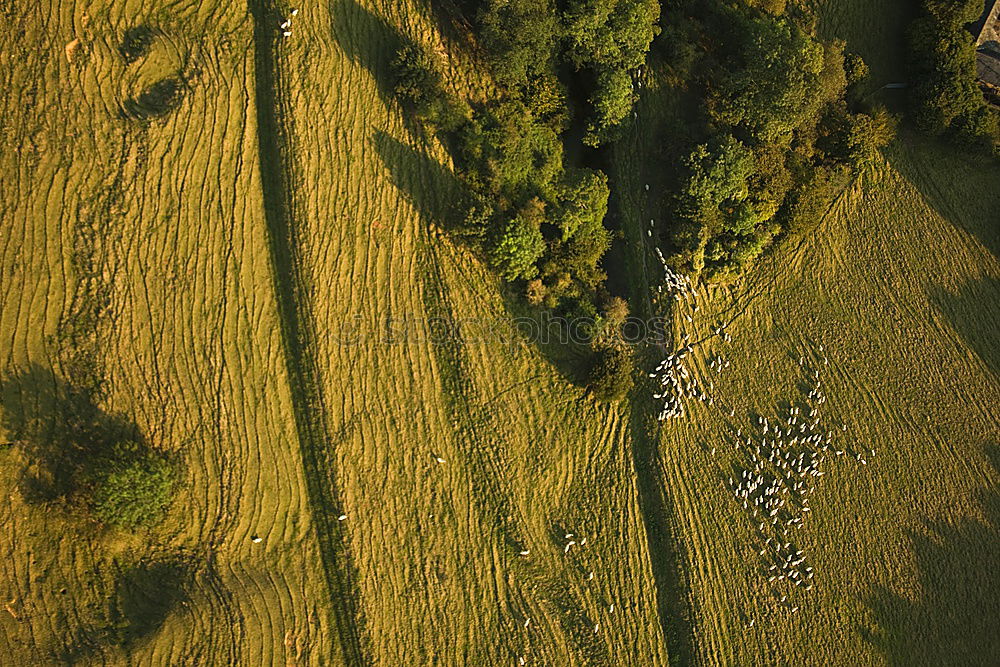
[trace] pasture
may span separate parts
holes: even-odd
[[[1000,362],[996,346],[1000,277],[1000,168],[904,132],[878,165],[842,195],[814,233],[769,256],[751,276],[670,309],[674,338],[697,333],[688,369],[712,385],[713,405],[692,400],[685,418],[658,423],[649,381],[619,405],[599,405],[567,378],[566,360],[529,340],[511,318],[522,313],[477,256],[445,232],[459,188],[445,149],[408,123],[391,95],[388,64],[400,39],[414,40],[445,56],[447,85],[474,100],[486,93],[465,28],[446,2],[339,0],[300,8],[285,39],[279,27],[289,8],[262,3],[69,3],[6,4],[1,132],[8,149],[0,153],[0,442],[3,542],[0,572],[0,664],[518,664],[833,664],[991,663],[998,654],[996,546],[1000,526]],[[819,368],[825,354],[823,421],[846,426],[847,445],[875,452],[866,465],[831,455],[795,541],[816,571],[813,590],[781,589],[799,603],[795,614],[776,603],[753,526],[725,482],[747,454],[732,445],[734,428],[758,438],[759,415],[775,420],[806,398],[800,356]],[[161,524],[132,532],[105,529],[60,509],[61,466],[86,452],[60,445],[75,437],[66,414],[81,416],[97,440],[126,434],[178,461],[182,488]],[[659,313],[651,291],[661,272],[644,223],[658,214],[652,140],[636,125],[609,159],[628,272],[620,281],[638,315]],[[822,2],[822,24],[863,51],[879,81],[897,76],[898,5]],[[662,115],[654,64],[638,116]],[[643,376],[664,351],[643,349]],[[732,363],[721,375],[708,365],[719,354]],[[712,334],[724,322],[732,343]]]

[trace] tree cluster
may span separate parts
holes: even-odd
[[[814,225],[837,192],[849,181],[853,173],[870,163],[894,134],[894,121],[884,109],[863,110],[849,100],[849,91],[865,77],[866,67],[858,56],[845,56],[843,42],[824,43],[816,37],[812,16],[800,6],[776,2],[694,1],[684,2],[690,17],[671,26],[663,49],[677,83],[677,94],[689,99],[691,108],[705,111],[693,114],[682,141],[691,147],[673,174],[675,185],[668,194],[667,206],[676,221],[668,235],[673,247],[672,264],[711,281],[725,281],[745,271],[777,239],[791,232],[802,232]]]
[[[1000,138],[997,113],[987,103],[977,81],[977,58],[974,41],[966,26],[978,19],[983,11],[983,0],[922,0],[920,13],[910,26],[908,36],[909,62],[912,85],[910,95],[910,103],[914,120],[920,129],[933,135],[948,135],[967,145],[978,146],[992,152],[996,151]]]
[[[582,102],[585,119],[584,144],[595,147],[614,139],[635,101],[633,76],[644,63],[650,44],[659,31],[660,3],[656,0],[567,0],[557,3],[553,0],[488,0],[479,15],[480,40],[497,81],[525,101],[535,116],[561,129],[571,120],[571,104],[567,96]],[[559,76],[569,69],[571,76]]]

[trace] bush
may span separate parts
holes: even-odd
[[[468,107],[445,90],[443,85],[440,64],[437,59],[424,49],[411,43],[400,48],[390,66],[394,84],[394,93],[402,105],[413,113],[416,118],[423,124],[445,132],[454,132],[468,119]]]
[[[879,149],[887,145],[895,135],[895,119],[883,108],[877,108],[870,114],[864,113],[850,114],[844,105],[831,106],[824,120],[823,135],[819,141],[819,145],[831,159],[860,168],[867,166],[873,163],[877,157]]]
[[[113,453],[95,473],[90,496],[90,505],[95,517],[103,523],[117,527],[126,528],[152,524],[160,519],[171,499],[175,480],[173,466],[161,455],[141,448],[133,443],[122,443],[115,447]]]
[[[593,350],[592,364],[587,379],[587,385],[590,392],[597,399],[610,402],[617,401],[625,397],[633,383],[634,361],[631,349],[623,344],[598,344]]]
[[[493,240],[489,249],[490,260],[502,278],[509,281],[534,278],[537,273],[536,263],[545,251],[545,243],[538,225],[519,215],[502,224]]]

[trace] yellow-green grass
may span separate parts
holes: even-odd
[[[701,287],[696,312],[686,303],[672,309],[674,341],[685,331],[697,342],[687,367],[712,388],[713,406],[694,401],[687,417],[666,424],[659,435],[657,464],[648,468],[657,478],[647,482],[665,501],[682,564],[652,562],[662,581],[682,596],[671,605],[690,618],[670,648],[685,661],[714,664],[991,664],[998,652],[1000,592],[991,573],[997,566],[1000,405],[997,346],[1000,235],[996,226],[1000,173],[997,164],[904,132],[881,161],[840,197],[814,233],[767,256],[749,275],[726,287]],[[803,405],[810,385],[797,363],[803,355],[810,370],[819,367],[828,401],[819,412],[843,448],[866,452],[868,465],[831,454],[805,517],[805,527],[788,535],[817,571],[812,591],[767,581],[756,525],[727,488],[727,480],[748,464],[747,452],[733,447],[737,431],[760,440],[759,414],[778,422],[790,405]],[[638,113],[645,122],[630,131],[613,158],[612,177],[632,265],[651,275],[658,270],[647,221],[660,218],[659,128],[672,111],[655,65]],[[875,62],[891,62],[893,41],[881,46],[864,25],[890,6],[830,10]],[[643,275],[633,274],[633,304],[653,310]],[[656,410],[649,386],[632,404],[637,412]],[[732,363],[721,375],[708,366],[718,354]],[[794,615],[777,603],[782,594],[800,608]],[[732,344],[711,334],[726,323]]]
[[[868,466],[831,463],[800,538],[818,572],[797,616],[753,612],[767,597],[748,523],[720,478],[735,456],[725,435],[730,418],[713,405],[657,432],[644,387],[620,407],[598,407],[515,329],[506,296],[478,257],[440,231],[458,189],[444,149],[409,126],[389,93],[387,73],[392,46],[399,38],[417,40],[446,56],[448,84],[473,99],[484,95],[468,37],[419,2],[339,1],[301,9],[289,41],[277,38],[276,11],[257,5],[127,3],[110,7],[50,2],[12,12],[0,46],[7,68],[0,126],[10,150],[0,153],[0,344],[7,440],[21,418],[52,413],[52,388],[79,381],[74,359],[92,360],[106,377],[109,394],[98,407],[183,462],[181,489],[164,522],[152,530],[110,531],[24,498],[25,482],[39,470],[37,449],[21,441],[0,451],[0,476],[9,500],[0,514],[7,533],[0,572],[0,664],[50,664],[72,659],[123,664],[513,664],[519,654],[536,664],[788,663],[987,662],[996,654],[996,469],[989,446],[997,444],[997,169],[908,136],[840,202],[813,236],[765,261],[752,277],[702,295],[698,327],[731,320],[732,346],[705,343],[695,354],[700,373],[714,350],[732,359],[731,373],[714,378],[720,400],[737,407],[739,424],[801,396],[795,362],[801,349],[828,351],[827,412],[877,453]],[[658,271],[644,230],[660,189],[654,159],[639,149],[617,153],[613,171],[637,312],[650,310],[645,284]],[[183,70],[191,83],[179,107],[146,124],[120,114],[120,107],[151,84]],[[860,7],[829,14],[889,72],[893,55],[866,26]],[[142,24],[156,29],[148,56],[127,64],[118,51],[124,31]],[[461,319],[460,335],[427,340],[429,318]],[[565,531],[588,537],[587,545],[564,554]],[[130,640],[123,649],[105,630],[117,622]],[[656,149],[640,128],[624,145]],[[650,96],[639,109],[647,119],[659,108]]]
[[[439,34],[435,17],[421,3],[337,3],[301,8],[288,41],[277,36],[278,11],[255,5],[129,3],[112,7],[51,3],[17,11],[0,47],[6,61],[3,137],[17,149],[3,152],[1,325],[6,439],[22,439],[0,453],[5,491],[0,658],[4,664],[47,664],[70,660],[138,664],[511,664],[519,654],[539,664],[667,662],[633,465],[627,413],[592,403],[516,332],[499,285],[475,256],[437,232],[456,188],[441,148],[413,133],[387,91],[387,66],[397,33],[448,52],[448,81],[472,97],[480,96],[459,27]],[[165,520],[152,530],[108,531],[21,494],[43,454],[18,422],[24,416],[46,420],[61,408],[53,389],[77,383],[80,358],[107,378],[99,409],[182,462],[180,491]],[[434,316],[493,319],[504,342],[400,340],[382,340],[388,319],[418,321]],[[147,121],[121,114],[121,107],[156,81],[183,73],[189,85],[179,105]],[[117,50],[126,30],[145,25],[154,30],[149,53],[129,64]],[[589,538],[585,547],[564,554],[564,530]],[[371,337],[346,343],[338,334],[351,323]]]

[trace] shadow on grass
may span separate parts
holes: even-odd
[[[461,242],[469,241],[462,234],[461,223],[466,207],[472,200],[472,192],[451,170],[430,156],[401,142],[385,132],[378,131],[374,138],[376,150],[389,172],[393,183],[411,202],[427,225],[452,234]],[[553,331],[554,324],[562,321],[529,306],[518,293],[508,287],[503,287],[502,297],[505,308],[513,322],[512,335],[502,331],[496,331],[496,339],[488,344],[505,345],[519,340],[535,346],[565,380],[577,385],[584,384],[586,371],[585,363],[589,358],[589,349],[585,346],[557,342],[566,336],[565,332]],[[553,342],[546,342],[541,332],[547,333]]]
[[[470,201],[471,193],[453,171],[427,154],[403,143],[386,132],[379,130],[374,135],[373,142],[379,156],[389,172],[393,183],[411,202],[426,223],[450,232],[456,230],[464,212],[463,205]]]
[[[170,554],[140,561],[118,572],[107,600],[106,616],[99,624],[76,631],[69,645],[55,652],[56,659],[69,664],[91,661],[107,654],[108,649],[115,648],[129,652],[141,646],[155,637],[178,606],[189,601],[187,590],[193,579],[193,563],[177,554]]]
[[[191,566],[179,557],[137,563],[124,572],[119,579],[116,594],[121,644],[130,646],[152,636],[161,628],[172,611],[181,602],[187,600],[186,588],[191,577]]]
[[[394,97],[390,64],[405,40],[400,31],[383,19],[360,5],[354,0],[333,0],[331,13],[333,18],[331,29],[336,40],[351,61],[361,65],[370,72],[377,86],[383,102],[388,104]]]
[[[1000,577],[1000,491],[995,487],[980,492],[985,520],[965,518],[959,521],[935,521],[926,523],[926,531],[909,535],[920,578],[916,600],[910,600],[884,587],[878,587],[867,596],[867,603],[873,611],[876,621],[875,628],[859,628],[862,637],[881,651],[891,665],[994,665],[1000,653]],[[1000,447],[995,445],[986,450],[994,469],[1000,471]]]
[[[364,633],[364,618],[360,604],[355,565],[344,530],[335,519],[341,505],[336,468],[332,465],[333,445],[327,423],[323,391],[316,376],[317,364],[310,344],[312,340],[307,297],[309,290],[301,274],[293,192],[295,171],[293,118],[283,114],[280,102],[283,92],[282,62],[277,49],[278,34],[275,29],[285,15],[269,0],[251,0],[249,10],[254,22],[255,103],[257,123],[260,176],[274,290],[281,322],[281,340],[310,506],[317,509],[312,516],[329,597],[326,611],[339,639],[342,662],[353,665],[367,664],[361,638]],[[368,36],[356,22],[366,20],[361,14],[338,28],[353,38],[352,45],[360,45]],[[337,2],[336,7],[352,7],[352,2]]]
[[[28,458],[29,468],[21,482],[21,492],[27,502],[38,503],[69,501],[88,484],[89,480],[118,443],[125,441],[133,442],[145,449],[141,433],[134,423],[120,416],[109,414],[99,407],[99,390],[85,383],[76,383],[59,378],[53,371],[33,364],[26,370],[3,379],[0,383],[0,424]]]
[[[930,301],[940,310],[952,327],[977,354],[994,374],[1000,375],[1000,279],[987,277],[966,283],[957,293],[952,293],[941,288],[935,288],[929,295]]]
[[[471,52],[477,47],[474,38],[474,26],[475,16],[479,6],[475,0],[428,0],[442,35],[448,43],[450,53],[457,47]]]
[[[900,132],[900,139],[885,152],[893,167],[921,193],[927,203],[942,217],[957,227],[977,237],[995,256],[1000,257],[1000,161],[977,153],[973,149],[963,150],[941,140],[931,139],[909,130]]]
[[[694,664],[696,652],[692,610],[689,603],[690,591],[684,568],[685,558],[681,541],[676,533],[677,517],[671,501],[661,464],[660,442],[661,438],[648,401],[652,391],[652,382],[647,379],[637,383],[630,394],[630,430],[633,442],[632,454],[639,495],[640,509],[644,522],[651,568],[655,583],[658,617],[672,665]],[[649,359],[639,361],[639,366],[644,367],[649,364]]]

